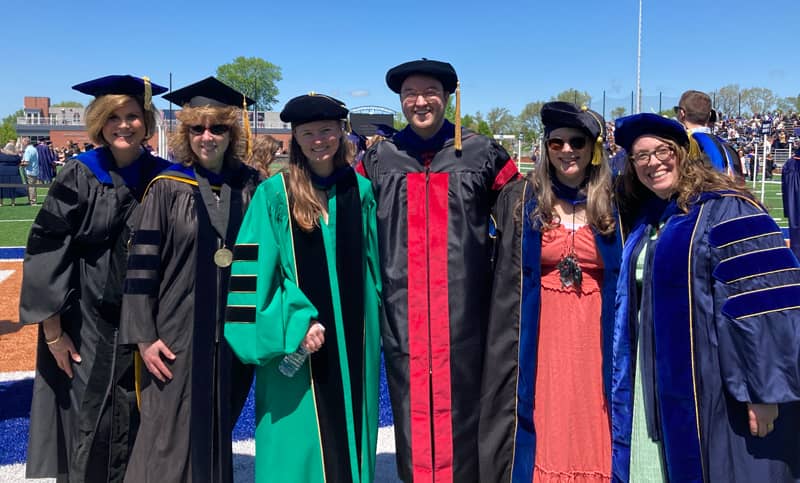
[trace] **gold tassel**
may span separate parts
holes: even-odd
[[[603,139],[602,135],[597,137],[594,146],[593,153],[592,157],[591,164],[595,166],[599,166],[601,164],[602,158]]]
[[[456,96],[455,104],[455,134],[454,147],[457,152],[462,152],[462,143],[461,120],[460,95],[460,82],[457,82],[457,84],[455,92]]]
[[[688,158],[691,160],[698,160],[702,159],[702,153],[700,147],[696,141],[693,137],[692,133],[687,131],[687,133],[689,140],[689,145]]]
[[[248,114],[246,96],[243,95],[243,125],[245,133],[246,145],[246,158],[249,159],[252,153],[252,139],[251,128]],[[258,114],[254,112],[254,117]]]
[[[150,78],[147,76],[142,77],[144,84],[144,108],[148,111],[152,110],[152,88]]]

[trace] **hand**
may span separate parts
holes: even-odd
[[[774,430],[774,422],[778,415],[778,408],[777,404],[759,404],[747,403],[748,413],[748,419],[750,431],[753,436],[764,437]]]
[[[46,345],[54,358],[58,366],[70,378],[74,377],[71,366],[71,362],[81,363],[81,358],[75,347],[73,342],[68,334],[62,329],[60,319],[60,314],[56,314],[42,322],[43,331],[46,342],[51,342]]]
[[[317,321],[312,321],[312,323],[308,330],[308,331],[301,344],[309,353],[313,353],[319,350],[324,343],[325,339],[324,335],[325,329],[323,325]]]
[[[140,354],[146,367],[151,374],[162,383],[172,379],[173,375],[169,369],[162,356],[171,361],[175,361],[176,357],[161,339],[158,339],[151,343],[139,343],[138,345]]]

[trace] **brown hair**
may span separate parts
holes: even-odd
[[[713,191],[733,191],[754,201],[756,199],[747,188],[739,185],[735,180],[725,174],[714,169],[704,154],[697,158],[691,159],[687,148],[670,139],[651,135],[647,135],[665,143],[672,149],[675,154],[677,161],[678,178],[674,193],[677,197],[676,201],[680,209],[687,213],[689,209],[689,205],[693,203],[701,193]],[[621,177],[623,204],[627,206],[634,206],[655,195],[652,191],[645,187],[638,178],[630,153],[627,157],[625,169]]]
[[[600,165],[587,164],[585,177],[589,180],[584,190],[587,197],[586,210],[587,222],[598,232],[603,235],[609,235],[614,232],[616,223],[613,210],[611,183],[611,171],[607,160],[607,156],[603,150]],[[551,176],[555,176],[554,169],[550,162],[548,149],[544,148],[542,152],[542,157],[537,163],[535,168],[528,176],[532,184],[537,202],[536,208],[531,215],[531,221],[540,226],[542,231],[553,229],[558,222],[554,207],[556,197],[552,188]]]
[[[89,103],[86,109],[85,114],[87,134],[92,143],[105,146],[109,144],[104,138],[102,132],[104,126],[115,110],[117,110],[130,100],[134,100],[138,105],[142,111],[145,128],[145,140],[150,138],[154,134],[156,127],[156,121],[155,114],[157,111],[153,105],[150,110],[145,110],[143,97],[123,94],[108,94],[97,97]]]
[[[287,186],[292,215],[299,226],[305,231],[309,232],[319,225],[319,218],[324,210],[316,194],[309,174],[310,170],[307,160],[295,138],[293,131],[289,155],[289,166],[287,172]],[[335,168],[350,165],[350,158],[348,152],[348,145],[343,129],[340,129],[339,147],[334,155],[333,164]]]
[[[254,140],[250,156],[245,160],[246,164],[258,170],[262,177],[266,178],[270,176],[269,168],[275,157],[276,151],[280,146],[280,142],[270,135],[259,135]]]
[[[176,131],[170,136],[170,143],[177,161],[181,162],[185,166],[190,166],[197,162],[197,158],[190,145],[191,134],[188,127],[195,125],[222,124],[229,126],[230,142],[224,156],[224,166],[235,167],[239,165],[244,157],[246,148],[244,135],[244,131],[241,125],[241,109],[229,106],[221,107],[213,106],[190,107],[186,105],[176,115],[180,122]]]

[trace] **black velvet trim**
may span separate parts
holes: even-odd
[[[152,245],[159,246],[161,242],[161,232],[158,230],[137,230],[134,235],[133,244],[140,245]]]
[[[234,246],[233,251],[234,261],[256,261],[258,258],[259,245],[255,244],[239,245],[238,244]]]
[[[257,277],[252,275],[232,275],[229,282],[229,292],[248,292],[252,293],[256,292],[257,284]]]
[[[134,254],[129,256],[127,266],[128,270],[156,270],[160,268],[160,255],[138,255]]]
[[[61,183],[54,183],[48,192],[48,196],[52,197],[65,204],[71,206],[77,204],[78,200],[78,195],[75,191]]]
[[[228,306],[226,309],[225,321],[231,323],[255,323],[256,317],[256,313],[255,306]]]
[[[159,284],[157,280],[148,278],[129,278],[125,280],[124,287],[124,293],[131,295],[141,295],[156,296],[158,291]]]
[[[46,227],[49,232],[61,233],[70,231],[70,226],[63,218],[52,213],[43,207],[36,216],[35,224],[41,227]]]
[[[33,255],[50,252],[61,248],[64,244],[64,240],[50,237],[44,237],[40,235],[31,235],[28,241],[26,249],[26,254]]]

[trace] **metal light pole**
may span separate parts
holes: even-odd
[[[636,79],[636,96],[635,113],[637,114],[641,112],[641,84],[640,80],[641,66],[642,33],[642,0],[639,0],[638,32],[637,58]]]

